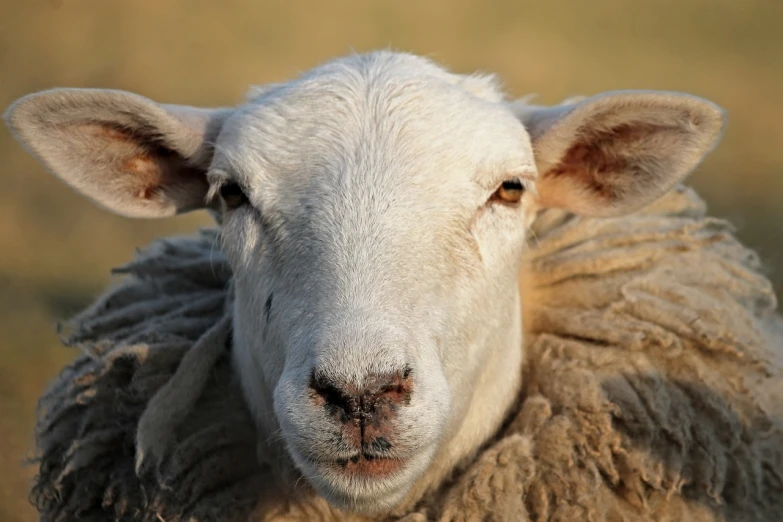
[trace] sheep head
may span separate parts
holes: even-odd
[[[688,174],[716,144],[724,126],[723,112],[710,102],[684,94],[637,91],[611,92],[553,108],[506,101],[491,77],[454,75],[425,59],[402,53],[380,52],[335,59],[291,81],[257,89],[238,107],[207,109],[157,103],[139,95],[113,90],[57,89],[24,96],[8,110],[5,120],[26,148],[57,177],[105,209],[128,217],[157,218],[198,209],[210,209],[220,226],[222,245],[235,274],[233,358],[248,404],[258,424],[260,441],[279,441],[289,461],[329,501],[340,508],[369,513],[387,509],[423,494],[493,434],[508,412],[521,386],[522,350],[521,307],[517,279],[528,228],[540,208],[558,207],[589,216],[629,213],[657,199]]]

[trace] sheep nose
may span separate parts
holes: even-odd
[[[314,373],[310,381],[311,395],[315,402],[323,406],[329,415],[342,425],[344,438],[358,446],[365,447],[368,443],[374,447],[387,444],[392,422],[395,418],[400,407],[409,403],[413,388],[412,372],[408,367],[400,371],[384,374],[371,374],[366,376],[361,386],[339,381]]]
[[[352,419],[367,417],[375,413],[381,406],[397,406],[409,402],[412,390],[411,375],[410,369],[405,369],[399,372],[384,374],[372,374],[367,376],[364,381],[364,385],[360,387],[350,384],[338,382],[322,375],[313,374],[310,386],[325,407],[341,414],[341,422],[347,422]]]

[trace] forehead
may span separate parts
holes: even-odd
[[[529,138],[524,128],[504,106],[502,96],[490,77],[454,75],[419,57],[389,53],[376,53],[343,58],[314,69],[297,80],[260,90],[227,121],[216,147],[216,168],[229,170],[249,183],[280,183],[318,173],[318,179],[352,176],[393,177],[397,182],[440,183],[445,179],[481,182],[506,174],[536,174]]]

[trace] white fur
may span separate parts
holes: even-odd
[[[210,192],[195,193],[219,214],[222,242],[236,276],[233,357],[247,401],[258,424],[261,443],[280,447],[322,495],[339,507],[370,513],[419,498],[496,431],[520,391],[523,356],[521,309],[517,280],[528,227],[541,205],[564,204],[600,213],[617,202],[604,204],[574,172],[557,175],[539,171],[544,153],[547,170],[587,131],[610,132],[618,125],[659,124],[652,142],[621,135],[605,158],[645,156],[636,170],[612,172],[602,183],[619,189],[620,208],[628,212],[656,198],[691,170],[719,139],[723,114],[709,102],[679,94],[631,93],[578,102],[551,109],[507,103],[492,77],[453,75],[423,58],[401,53],[378,52],[335,59],[294,80],[253,91],[246,103],[235,109],[193,112],[152,103],[141,118],[149,128],[164,118],[163,143],[193,166],[201,166]],[[395,372],[406,366],[412,368],[413,390],[410,404],[400,409],[394,425],[400,435],[390,452],[407,462],[401,471],[381,479],[351,480],[320,463],[351,455],[336,436],[339,427],[310,399],[308,384],[314,370],[359,386],[370,373]],[[79,97],[51,91],[20,100],[6,117],[21,140],[55,174],[108,209],[127,215],[139,215],[134,199],[146,186],[132,177],[129,192],[100,173],[115,161],[143,153],[158,161],[149,139],[96,160],[71,151],[50,153],[78,142],[80,152],[91,143],[65,115],[60,136],[44,124],[75,98],[106,108],[106,93],[91,91]],[[190,210],[194,194],[170,183],[143,201],[145,216]],[[488,201],[503,181],[520,177],[529,189],[519,206]],[[222,209],[216,194],[226,181],[241,184],[251,203],[234,210]],[[188,148],[167,137],[173,120],[182,124]],[[700,138],[688,141],[657,139],[669,131]],[[193,135],[215,148],[211,158],[193,142]],[[658,168],[660,157],[678,157],[669,170]],[[161,169],[174,167],[160,158]]]
[[[225,125],[223,133],[231,138],[218,145],[212,170],[240,181],[267,222],[266,235],[253,209],[247,208],[224,216],[224,247],[237,271],[236,362],[250,402],[265,433],[273,433],[279,422],[288,450],[304,473],[334,500],[364,510],[396,504],[438,457],[433,483],[467,451],[481,443],[501,420],[519,387],[521,366],[519,304],[515,288],[518,261],[525,235],[522,209],[495,207],[478,212],[498,183],[515,173],[535,175],[531,145],[521,123],[497,103],[499,95],[487,86],[482,99],[460,87],[463,80],[417,58],[385,54],[353,57],[321,67],[300,80],[258,97]],[[416,385],[411,403],[398,419],[403,436],[393,455],[411,459],[411,465],[398,475],[377,483],[353,483],[338,476],[324,476],[304,457],[345,456],[332,447],[333,423],[309,403],[306,386],[313,368],[360,384],[365,374],[395,371],[408,364],[412,367]],[[271,292],[274,300],[269,324],[259,320],[259,312]]]

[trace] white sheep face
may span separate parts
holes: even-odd
[[[501,186],[531,185],[536,175],[531,144],[522,123],[504,106],[488,80],[471,79],[479,94],[466,90],[464,79],[446,73],[415,57],[384,55],[352,58],[325,66],[297,82],[271,89],[253,99],[224,124],[209,175],[211,186],[237,183],[248,199],[223,213],[222,243],[237,274],[236,357],[247,397],[267,433],[276,428],[265,412],[274,410],[290,453],[303,472],[333,500],[360,507],[396,502],[427,467],[442,441],[458,431],[481,383],[491,381],[497,404],[491,405],[490,424],[500,420],[518,385],[521,368],[520,317],[516,278],[526,225],[527,203],[509,204],[492,197]],[[334,404],[312,390],[314,375],[348,396],[361,394],[370,378],[396,381],[400,396],[388,408],[343,422],[333,414]],[[491,355],[503,364],[487,364]]]
[[[366,513],[386,510],[436,484],[461,459],[469,455],[496,430],[519,392],[522,361],[521,306],[517,279],[528,226],[540,208],[559,207],[594,216],[627,213],[658,198],[693,169],[717,141],[723,126],[722,111],[709,102],[683,94],[616,91],[552,109],[505,101],[490,77],[453,75],[425,59],[402,53],[378,52],[339,59],[312,70],[301,78],[255,91],[243,105],[232,109],[204,109],[160,104],[120,91],[58,89],[24,97],[5,116],[21,142],[54,174],[106,209],[131,217],[161,217],[200,208],[212,209],[220,224],[223,247],[235,272],[234,361],[262,441],[279,440],[296,467],[325,498],[339,507]]]

